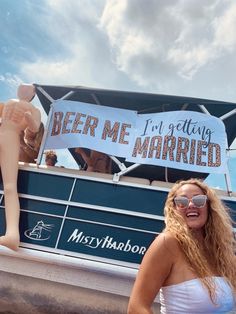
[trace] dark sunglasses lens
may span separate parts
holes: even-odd
[[[205,206],[207,198],[206,195],[197,195],[199,196],[194,196],[192,199],[194,206],[200,208]]]
[[[188,199],[185,197],[176,197],[174,200],[176,206],[183,209],[187,207],[189,203]]]

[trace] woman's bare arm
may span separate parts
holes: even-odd
[[[141,264],[130,298],[128,308],[128,314],[151,314],[152,312],[151,308],[155,298],[158,293],[160,289],[163,285],[170,273],[174,262],[174,258],[172,253],[173,241],[176,242],[176,240],[171,236],[165,233],[162,233],[156,238],[150,246],[145,255]]]

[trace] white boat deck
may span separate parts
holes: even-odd
[[[0,249],[0,265],[1,283],[0,287],[1,299],[0,304],[1,310],[10,311],[9,313],[30,313],[34,314],[41,313],[98,313],[112,313],[117,314],[122,313],[126,313],[128,300],[137,271],[137,269],[108,264],[99,262],[42,252],[20,248],[18,252],[14,252],[2,247]],[[159,313],[159,304],[155,303],[155,313]]]

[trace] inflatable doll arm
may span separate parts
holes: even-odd
[[[40,110],[34,107],[33,107],[31,111],[27,111],[25,114],[25,119],[27,123],[27,130],[28,130],[34,133],[38,132],[40,126],[41,120],[41,115]]]
[[[0,103],[0,117],[2,116],[3,106],[4,108],[4,103]]]
[[[29,145],[34,146],[35,139],[40,129],[41,121],[41,114],[38,108],[33,108],[32,112],[29,112],[29,111],[25,113],[25,118],[28,126],[27,127],[24,131],[24,139],[25,143]]]

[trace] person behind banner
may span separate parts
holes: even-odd
[[[236,245],[233,233],[232,221],[228,211],[215,192],[199,179],[189,179],[175,184],[168,194],[164,209],[166,226],[163,232],[157,236],[147,251],[142,261],[130,298],[128,306],[128,314],[137,314],[152,313],[151,306],[160,290],[161,313],[179,313],[183,314],[210,313],[227,313],[235,308],[236,278],[236,260],[235,253]]]
[[[19,201],[17,191],[17,185],[18,165],[20,146],[20,135],[24,130],[26,137],[30,138],[30,134],[35,134],[39,131],[41,120],[41,115],[39,109],[35,108],[28,100],[28,94],[25,98],[20,100],[16,99],[12,99],[1,105],[1,114],[2,120],[0,128],[0,163],[3,182],[5,207],[6,225],[6,231],[5,235],[0,237],[0,244],[13,250],[17,250],[20,241],[19,232],[19,213],[20,215]]]
[[[88,153],[85,149],[81,148],[75,148],[75,151],[78,155],[79,153],[87,165],[86,171],[100,172],[103,173],[111,173],[111,162],[112,162],[109,156],[103,153],[94,150],[90,150]]]
[[[51,150],[50,151],[46,151],[45,154],[45,164],[48,166],[55,166],[58,161],[57,159],[57,155],[55,151]]]

